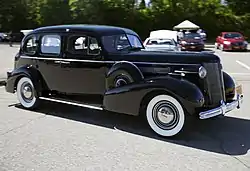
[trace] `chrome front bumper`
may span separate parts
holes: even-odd
[[[238,109],[239,109],[243,101],[243,95],[238,94],[236,98],[233,102],[227,103],[226,103],[223,101],[221,101],[221,106],[218,107],[207,111],[201,112],[199,114],[199,118],[202,119],[206,119],[220,115],[224,115],[228,112],[233,110],[237,108]]]

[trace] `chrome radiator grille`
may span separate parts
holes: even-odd
[[[220,63],[205,63],[202,65],[206,68],[207,72],[207,75],[204,80],[203,85],[205,87],[203,87],[205,91],[206,101],[205,105],[208,107],[214,107],[220,105],[220,101],[223,100],[225,100],[225,96],[224,85],[223,77],[221,65]]]

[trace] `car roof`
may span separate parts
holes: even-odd
[[[38,28],[30,32],[29,34],[39,33],[46,32],[69,32],[80,31],[89,33],[98,34],[99,36],[110,35],[118,34],[122,34],[126,33],[127,34],[131,34],[135,35],[139,37],[133,30],[126,28],[119,27],[113,26],[101,25],[97,25],[79,24],[75,24],[71,25],[63,25],[47,26]]]
[[[239,32],[222,32],[222,34],[242,34]]]

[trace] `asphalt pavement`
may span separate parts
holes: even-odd
[[[24,110],[18,105],[15,94],[6,93],[4,87],[0,87],[0,171],[7,171],[13,170],[22,171],[26,171],[33,170],[37,171],[54,170],[62,171],[64,170],[77,171],[81,170],[86,171],[123,171],[127,170],[136,171],[155,170],[153,171],[170,170],[176,171],[179,170],[205,171],[209,170],[213,171],[218,170],[242,171],[250,169],[250,116],[249,112],[250,100],[250,52],[223,52],[216,50],[214,52],[220,56],[223,64],[224,70],[233,76],[238,83],[243,85],[244,96],[244,100],[242,108],[236,111],[231,112],[225,117],[203,121],[196,120],[183,136],[175,139],[161,138],[151,131],[147,124],[139,118],[130,116],[98,111],[53,103],[45,102],[39,110],[33,111]],[[4,68],[4,72],[12,69],[13,63],[13,58],[19,47],[11,48],[0,44],[0,68]]]

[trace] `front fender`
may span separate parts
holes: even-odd
[[[223,71],[223,78],[225,90],[225,93],[226,101],[230,101],[233,100],[233,99],[235,95],[235,87],[236,87],[235,83],[233,79],[230,75]]]
[[[103,104],[105,109],[111,111],[120,113],[124,113],[134,115],[138,115],[140,110],[141,105],[143,101],[147,95],[153,92],[163,92],[170,95],[174,97],[181,103],[188,113],[193,114],[196,108],[202,107],[204,103],[204,97],[202,93],[198,87],[194,84],[184,79],[172,78],[174,77],[167,76],[145,80],[141,82],[132,84],[125,85],[125,86],[112,89],[106,92],[104,96],[104,100]]]
[[[41,92],[42,89],[44,85],[44,83],[41,75],[37,69],[30,65],[26,65],[12,71],[7,74],[7,79],[5,88],[7,92],[14,93],[15,91],[16,86],[19,79],[24,76],[29,77],[32,81],[37,92]]]

